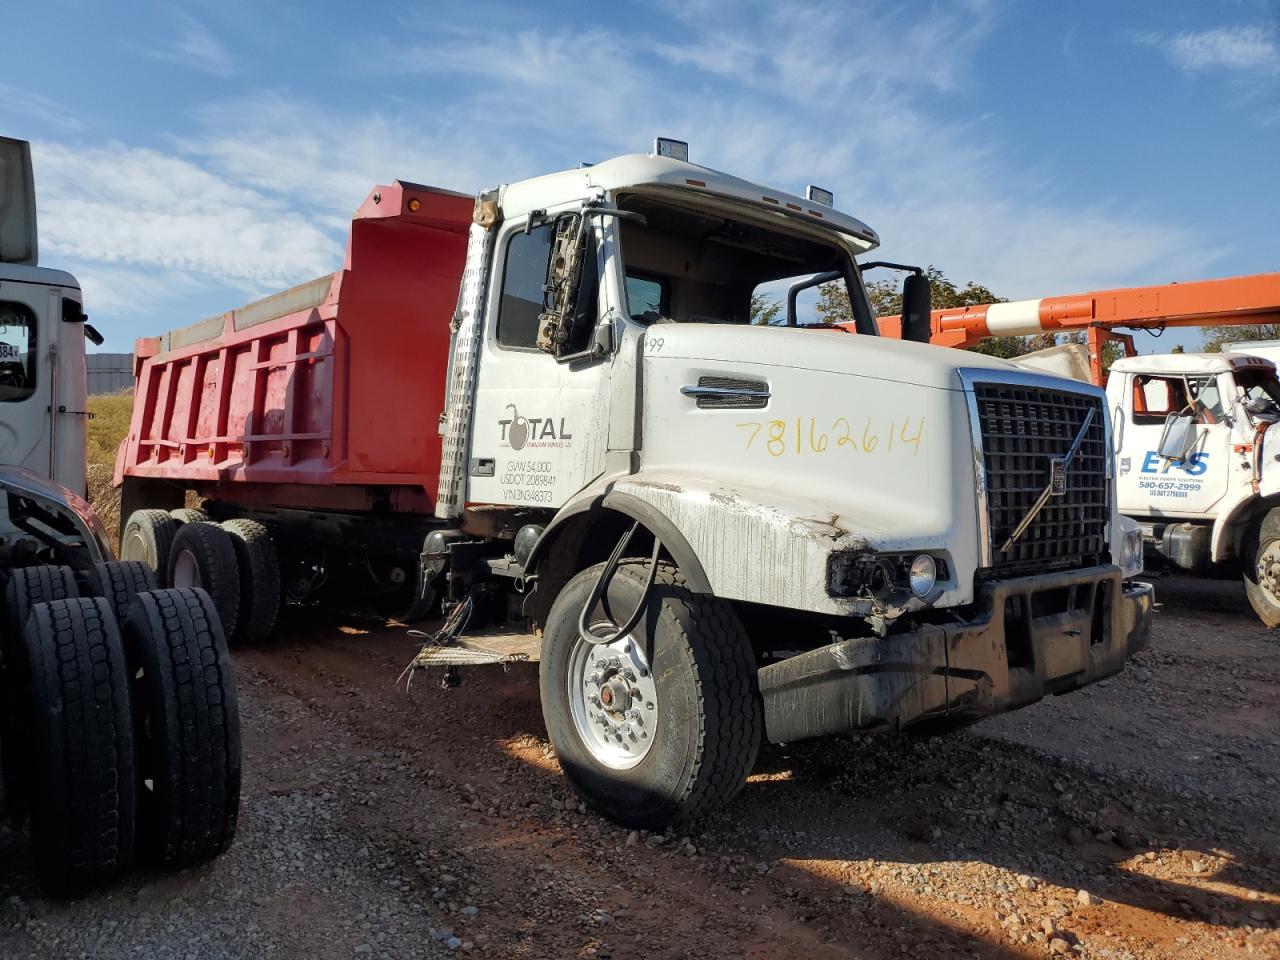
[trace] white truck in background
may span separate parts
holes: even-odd
[[[1106,390],[1112,418],[1118,469],[1119,510],[1140,523],[1147,547],[1177,569],[1200,574],[1214,566],[1239,568],[1251,606],[1267,627],[1280,627],[1280,430],[1272,429],[1280,417],[1280,386],[1273,361],[1258,354],[1260,345],[1239,344],[1222,353],[1191,353],[1131,356],[1116,361],[1111,368]]]
[[[223,852],[234,837],[239,798],[240,750],[236,696],[224,639],[211,600],[203,590],[158,590],[146,565],[118,561],[85,495],[86,337],[102,340],[86,321],[78,283],[70,274],[38,265],[34,180],[28,143],[0,137],[0,762],[5,812],[16,821],[30,820],[34,866],[47,891],[72,894],[120,876],[135,860],[169,868],[197,863]]]

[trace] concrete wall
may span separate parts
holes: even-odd
[[[132,389],[134,385],[133,370],[133,356],[129,353],[92,353],[87,355],[88,395],[93,395],[117,393],[125,389]]]

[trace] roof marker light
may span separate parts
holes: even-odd
[[[689,162],[689,146],[687,142],[666,138],[659,137],[655,138],[653,152],[655,156],[670,158],[685,162]]]
[[[834,207],[834,197],[832,191],[830,191],[811,184],[807,186],[806,195],[807,200],[830,207]]]

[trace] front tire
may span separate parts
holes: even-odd
[[[1254,522],[1244,542],[1244,564],[1243,581],[1247,596],[1254,611],[1264,625],[1273,629],[1280,626],[1280,509],[1273,509]]]
[[[753,649],[735,610],[725,601],[692,592],[672,564],[660,566],[644,615],[633,634],[607,647],[587,645],[577,631],[578,617],[604,564],[584,570],[567,584],[552,606],[544,634],[540,678],[541,699],[548,733],[569,782],[592,808],[623,825],[652,828],[684,823],[719,809],[739,791],[757,756],[763,725]],[[617,569],[604,599],[588,619],[594,624],[625,619],[642,598],[648,568],[642,561],[624,561]]]

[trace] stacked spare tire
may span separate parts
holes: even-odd
[[[241,758],[238,707],[227,644],[226,611],[233,629],[239,629],[239,595],[223,609],[210,581],[173,583],[171,570],[135,559],[125,559],[76,568],[51,564],[9,569],[0,612],[0,752],[6,812],[13,822],[30,824],[34,863],[45,888],[54,895],[73,895],[115,879],[135,864],[172,869],[206,862],[226,850],[235,835],[240,796]],[[186,531],[205,527],[230,540],[232,534],[192,519],[160,532],[170,558],[189,541],[202,548],[211,537]],[[231,557],[222,575],[240,582],[234,543],[225,543]],[[251,612],[243,629],[262,628]]]

